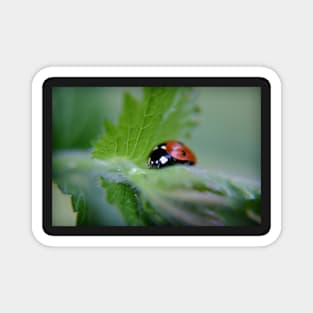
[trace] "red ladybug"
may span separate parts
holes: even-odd
[[[172,141],[167,141],[158,145],[153,149],[149,155],[148,162],[148,166],[151,168],[160,168],[177,164],[181,164],[194,165],[196,162],[196,158],[193,152],[187,146],[182,143],[178,141],[174,141],[170,140]]]

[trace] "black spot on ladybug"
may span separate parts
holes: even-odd
[[[160,168],[175,164],[175,161],[166,150],[161,148],[156,148],[158,149],[155,149],[150,153],[148,161],[148,166],[151,168]]]

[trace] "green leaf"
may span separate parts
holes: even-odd
[[[131,185],[123,183],[111,183],[103,178],[101,177],[102,186],[106,188],[108,202],[117,206],[121,211],[121,213],[124,217],[126,223],[131,226],[140,226],[144,225],[141,217],[140,210],[141,205],[138,197],[137,192]]]
[[[59,187],[63,193],[71,196],[71,205],[74,212],[77,212],[76,225],[97,225],[101,226],[120,225],[125,225],[124,220],[117,210],[104,200],[107,196],[99,181],[99,175],[105,173],[97,161],[90,158],[90,151],[63,150],[62,152],[57,152],[53,154],[53,162],[52,166],[53,170],[53,180]],[[58,212],[58,203],[53,201],[52,213]]]
[[[215,175],[202,168],[183,166],[176,166],[158,170],[144,169],[129,161],[117,160],[98,161],[89,157],[88,152],[68,152],[54,155],[54,177],[58,181],[58,175],[62,175],[61,181],[65,176],[68,180],[67,192],[72,194],[75,200],[78,196],[75,190],[79,189],[85,200],[77,203],[85,203],[79,212],[84,218],[81,224],[88,225],[120,225],[99,217],[113,208],[108,203],[118,209],[127,225],[137,226],[150,225],[164,225],[232,226],[251,225],[258,224],[260,220],[260,188],[255,182],[234,178],[227,178]],[[86,180],[86,175],[91,177],[86,182],[87,188],[82,183],[78,189],[78,183]],[[95,201],[102,204],[95,207],[90,201]],[[100,185],[106,189],[106,193],[101,191]],[[69,187],[75,187],[75,189],[69,192]]]
[[[100,159],[107,159],[120,157],[132,161],[138,165],[143,166],[152,147],[167,140],[174,139],[176,140],[186,138],[192,128],[197,123],[195,118],[200,108],[194,103],[194,95],[189,88],[161,87],[148,87],[144,89],[143,98],[140,102],[127,92],[124,97],[123,107],[117,124],[115,125],[108,121],[104,122],[105,134],[99,137],[97,141],[93,142],[94,149],[91,156]]]

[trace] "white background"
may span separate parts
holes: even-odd
[[[313,218],[312,193],[312,80],[313,54],[312,35],[313,21],[310,1],[206,1],[134,1],[90,1],[86,2],[74,1],[2,1],[0,5],[0,71],[1,161],[0,270],[0,312],[227,312],[312,312],[313,306],[310,297],[312,293],[312,222]],[[49,65],[263,65],[271,67],[279,73],[283,83],[284,159],[283,233],[278,242],[268,248],[249,248],[163,249],[45,248],[35,241],[31,233],[31,168],[30,142],[31,132],[31,78],[39,69]]]

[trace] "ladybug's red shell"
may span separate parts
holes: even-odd
[[[167,141],[165,142],[166,150],[174,159],[175,159],[179,161],[185,161],[194,164],[197,162],[196,158],[194,154],[190,149],[190,148],[183,144],[183,143],[176,141]]]

